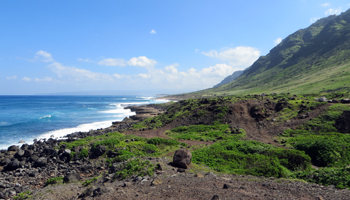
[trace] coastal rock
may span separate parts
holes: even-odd
[[[46,165],[47,163],[47,158],[45,157],[40,157],[39,159],[34,162],[33,167],[42,167]]]
[[[323,97],[318,98],[318,101],[321,102],[327,102],[327,98],[323,96]]]
[[[77,181],[81,180],[81,176],[79,174],[75,173],[70,173],[72,174],[66,174],[68,175],[64,176],[63,182],[65,183],[74,182],[72,181]]]
[[[43,152],[44,155],[52,157],[57,156],[57,151],[55,149],[51,148],[45,148]]]
[[[93,191],[95,190],[95,187],[92,187],[88,188],[81,193],[83,194],[80,194],[78,198],[82,198],[89,197],[93,195]]]
[[[19,147],[15,145],[11,145],[13,146],[8,147],[8,151],[18,151],[19,149]]]
[[[93,197],[100,196],[105,193],[113,192],[114,190],[113,188],[109,187],[100,187],[96,188],[93,192]]]
[[[16,159],[14,159],[14,160],[10,162],[6,165],[4,169],[8,171],[12,171],[18,169],[20,166],[20,164],[18,160]]]
[[[343,99],[342,98],[341,103],[350,103],[350,99]]]
[[[16,158],[20,158],[24,156],[25,152],[26,151],[19,149],[21,150],[18,150],[14,156]]]
[[[0,165],[3,166],[4,166],[11,162],[12,161],[8,158],[4,158],[6,159],[2,159],[0,162]]]
[[[36,155],[33,155],[30,157],[30,161],[34,162],[38,160],[40,158]]]
[[[190,166],[191,162],[192,155],[190,151],[187,149],[180,149],[176,151],[173,158],[173,164],[174,166],[186,169]]]
[[[107,147],[102,145],[98,145],[95,149],[91,150],[91,158],[96,158],[100,156],[104,153],[106,152],[107,148]]]

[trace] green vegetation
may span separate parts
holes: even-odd
[[[309,182],[314,183],[320,184],[328,186],[329,185],[333,185],[340,189],[346,188],[350,188],[350,168],[322,168],[318,170],[301,171],[296,173],[295,172],[295,177],[301,179],[303,179]]]
[[[143,176],[147,175],[152,176],[154,173],[154,165],[149,162],[151,161],[143,161],[140,159],[133,159],[121,165],[120,168],[121,169],[116,172],[116,177],[122,179],[124,179],[130,176],[135,175],[143,177]]]
[[[350,12],[349,10],[338,16],[331,16],[319,20],[307,28],[299,30],[285,38],[282,42],[273,48],[266,56],[262,56],[248,68],[239,77],[228,83],[218,87],[182,95],[187,98],[192,97],[199,97],[228,94],[233,95],[256,94],[276,92],[276,93],[289,92],[296,94],[314,93],[336,91],[350,91],[350,40],[348,36],[350,24],[349,21]]]
[[[87,149],[86,148],[82,148],[79,152],[78,156],[80,157],[78,158],[84,159],[82,158],[87,158],[89,153]]]
[[[56,177],[48,179],[45,183],[45,186],[56,184],[60,182],[63,182],[63,177]]]
[[[350,164],[350,135],[339,133],[334,126],[335,120],[339,118],[343,111],[350,110],[350,106],[345,104],[336,104],[329,107],[326,112],[300,126],[295,129],[288,129],[281,135],[280,140],[293,147],[296,149],[303,151],[311,157],[314,164],[318,166],[339,167],[343,167]]]
[[[91,179],[89,179],[83,182],[82,185],[86,187],[90,185],[91,183],[95,182],[101,177],[103,176],[98,176],[96,177],[95,177]]]
[[[288,150],[277,148],[274,146],[254,141],[229,140],[231,141],[219,142],[207,148],[198,149],[193,152],[193,162],[206,164],[207,166],[220,172],[239,174],[247,174],[259,176],[289,177],[291,175],[290,171],[302,170],[310,168],[310,157],[306,155],[303,152],[295,150]]]
[[[182,126],[172,129],[165,133],[170,137],[176,139],[190,140],[207,141],[212,141],[220,139],[231,139],[237,137],[237,134],[232,134],[228,124],[218,124],[218,123],[214,125],[198,125]],[[245,131],[242,129],[240,129],[240,133],[244,135]]]
[[[13,199],[21,200],[28,199],[32,198],[31,194],[30,196],[31,192],[29,191],[25,191],[27,192],[22,192],[18,194],[18,195],[13,197]]]
[[[217,97],[202,99],[191,99],[172,103],[164,113],[136,124],[132,128],[133,130],[146,129],[154,129],[176,121],[177,126],[165,132],[165,136],[171,139],[157,137],[148,139],[132,135],[125,135],[121,133],[110,133],[94,137],[89,137],[71,142],[61,142],[68,148],[81,150],[74,152],[80,158],[87,158],[94,149],[100,145],[106,146],[107,150],[100,158],[98,162],[117,168],[115,178],[124,179],[134,175],[141,176],[154,174],[155,167],[151,162],[144,159],[151,157],[163,157],[182,147],[188,147],[192,152],[192,166],[190,170],[195,173],[214,170],[221,173],[240,174],[271,177],[299,179],[324,185],[335,184],[338,188],[349,187],[348,178],[349,171],[346,167],[350,165],[350,135],[341,133],[335,128],[335,122],[343,112],[350,109],[350,105],[344,104],[334,104],[328,107],[322,102],[318,102],[313,98],[320,97],[319,93],[300,95],[294,95],[282,93],[263,97],[255,95]],[[298,120],[299,116],[320,108],[325,109],[319,116],[305,120],[303,124],[286,130],[275,138],[285,148],[246,139],[247,134],[244,129],[240,128],[232,123],[232,113],[237,111],[237,107],[232,104],[238,101],[245,102],[256,99],[264,102],[248,109],[248,114],[253,118],[260,115],[272,126],[291,120]],[[334,92],[323,95],[329,99],[336,98],[345,98],[349,96],[349,92]],[[181,142],[186,140],[199,141],[204,144],[190,146]],[[96,177],[81,183],[85,186],[92,184],[97,179]],[[311,163],[319,167],[325,167],[315,171],[311,167]],[[48,180],[48,184],[54,184],[56,179]],[[187,124],[186,126],[178,126],[182,123]]]

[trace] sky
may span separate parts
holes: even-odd
[[[0,95],[23,95],[76,93],[83,94],[97,93],[102,94],[172,94],[196,91],[212,87],[237,70],[243,70],[248,67],[261,56],[265,55],[284,38],[298,30],[309,26],[319,19],[334,14],[338,15],[350,8],[350,2],[346,0],[323,1],[317,0],[290,0],[286,1],[276,0],[263,1],[259,0],[236,1],[228,0],[127,0],[123,1],[107,0],[16,0],[14,1],[0,1]]]

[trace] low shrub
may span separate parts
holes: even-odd
[[[111,148],[115,147],[113,146],[120,143],[120,140],[119,140],[115,138],[107,138],[109,139],[105,139],[100,141],[95,142],[92,146],[92,149],[94,149],[98,146],[101,145],[106,146],[110,148]]]
[[[149,162],[151,161],[143,161],[140,159],[133,159],[121,165],[119,170],[116,173],[116,177],[120,179],[124,179],[133,175],[142,176],[148,175],[151,176],[154,174],[154,165]]]
[[[86,148],[82,148],[79,152],[78,157],[82,159],[85,158],[87,158],[89,156],[89,152]]]
[[[349,188],[350,190],[350,168],[321,168],[317,170],[300,171],[293,174],[297,178],[305,180],[309,182],[314,183],[325,185],[333,185],[340,189],[345,188]]]
[[[56,177],[48,179],[45,183],[45,187],[46,186],[58,183],[58,182],[63,181],[63,178],[65,177]]]

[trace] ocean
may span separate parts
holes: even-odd
[[[136,114],[128,109],[123,109],[128,105],[139,104],[162,103],[167,101],[155,100],[151,97],[129,96],[0,96],[0,149],[6,149],[11,145],[22,145],[18,142],[22,140],[28,144],[32,144],[34,139],[48,139],[52,135],[56,138],[60,138],[68,134],[79,131],[85,132],[90,130],[94,130],[111,126],[113,121],[121,121],[126,117]]]

